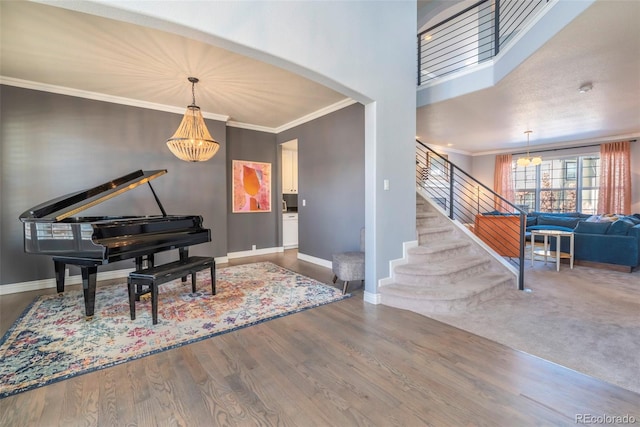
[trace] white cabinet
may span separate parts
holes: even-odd
[[[298,194],[298,154],[297,150],[294,150],[283,148],[282,153],[282,192],[285,194]]]
[[[296,248],[298,247],[298,213],[283,213],[283,246],[285,249]]]

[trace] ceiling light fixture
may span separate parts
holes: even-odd
[[[582,85],[581,85],[579,89],[579,92],[582,93],[586,93],[592,90],[593,88],[593,87],[592,83],[586,83]]]
[[[530,157],[529,150],[529,137],[532,132],[531,130],[528,130],[523,133],[527,134],[527,153],[526,157],[522,157],[517,160],[517,165],[520,166],[525,167],[531,165],[536,166],[541,164],[542,160],[540,156],[532,157]]]
[[[219,149],[219,143],[212,138],[206,126],[200,109],[195,102],[195,83],[199,83],[199,79],[194,77],[187,78],[192,85],[192,104],[188,106],[181,123],[173,136],[167,140],[167,145],[170,150],[175,156],[184,161],[195,162],[206,161],[213,157]]]

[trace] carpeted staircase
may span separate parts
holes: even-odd
[[[381,303],[390,306],[409,310],[423,314],[459,311],[479,304],[509,290],[517,290],[516,277],[513,271],[491,255],[475,240],[473,235],[460,228],[460,225],[452,221],[430,202],[425,200],[418,193],[417,198],[416,214],[418,245],[408,249],[405,264],[395,266],[392,276],[394,282],[380,287]]]

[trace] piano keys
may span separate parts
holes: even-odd
[[[138,170],[95,187],[60,197],[41,204],[24,212],[19,218],[24,224],[24,249],[26,253],[53,256],[57,292],[64,293],[65,265],[75,265],[81,269],[84,296],[85,314],[88,321],[94,314],[97,270],[99,266],[127,259],[135,259],[136,269],[141,269],[146,262],[147,267],[153,267],[155,253],[178,249],[181,260],[188,258],[188,247],[211,241],[211,231],[202,227],[202,217],[198,215],[168,215],[151,185],[151,180],[165,174],[166,170],[142,171]],[[148,216],[73,216],[80,212],[146,183],[149,185],[162,215]]]

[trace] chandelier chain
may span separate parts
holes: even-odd
[[[188,77],[188,81],[192,83],[192,104],[190,105],[196,106],[195,97],[195,84],[199,82],[199,79],[195,77]]]

